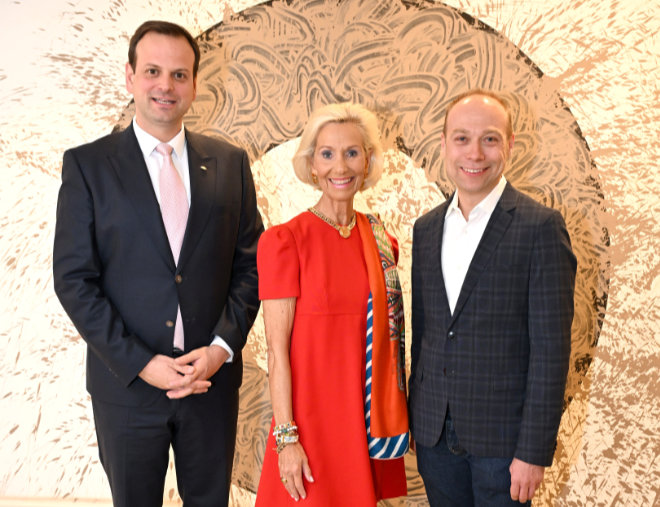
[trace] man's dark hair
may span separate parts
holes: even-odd
[[[128,54],[128,60],[134,72],[136,67],[136,48],[138,43],[147,33],[152,32],[174,37],[182,37],[186,39],[194,51],[193,78],[196,78],[199,65],[200,56],[200,52],[198,44],[189,32],[184,28],[176,24],[164,21],[151,20],[145,22],[137,28],[130,40]]]

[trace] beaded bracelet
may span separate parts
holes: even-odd
[[[298,428],[297,427],[296,423],[292,419],[292,421],[275,426],[273,430],[273,435],[277,437],[279,434],[288,433],[286,432],[292,431],[296,432]]]
[[[282,451],[285,446],[299,441],[299,436],[297,430],[298,429],[294,420],[289,422],[276,426],[273,431],[277,446],[275,449],[278,454]]]

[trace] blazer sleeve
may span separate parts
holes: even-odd
[[[256,192],[247,155],[244,151],[241,162],[242,188],[242,194],[239,227],[231,270],[231,281],[226,304],[214,329],[214,334],[221,337],[236,354],[245,346],[248,334],[257,315],[260,304],[258,296],[258,281],[256,257],[258,241],[260,236],[264,229],[263,223],[257,207]]]
[[[412,383],[417,373],[417,369],[420,353],[422,337],[424,333],[424,299],[421,293],[421,285],[419,265],[419,253],[420,243],[422,240],[419,231],[419,224],[417,221],[413,227],[412,253],[411,274],[411,311],[412,315],[411,364],[411,374],[408,382]]]
[[[128,332],[123,321],[116,308],[104,293],[102,286],[103,268],[95,237],[95,221],[94,198],[75,150],[70,150],[64,153],[61,184],[57,205],[53,257],[54,289],[63,307],[82,337],[92,350],[119,379],[127,387],[155,354],[139,337]]]
[[[556,446],[556,438],[562,412],[565,386],[568,369],[571,343],[571,328],[574,310],[574,291],[576,268],[576,259],[572,251],[569,237],[564,221],[559,212],[555,210],[538,227],[535,236],[530,269],[528,314],[529,336],[529,359],[526,391],[522,423],[514,456],[525,462],[543,466],[550,466]]]

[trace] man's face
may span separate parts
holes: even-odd
[[[135,71],[126,63],[126,88],[133,95],[136,108],[136,120],[139,126],[152,135],[162,141],[168,141],[180,130],[183,117],[188,110],[196,94],[196,82],[193,77],[194,51],[186,39],[182,37],[174,37],[149,31],[137,44],[136,51]]]
[[[451,109],[447,118],[446,135],[442,135],[442,147],[445,158],[445,165],[449,178],[455,183],[458,193],[459,205],[465,204],[471,208],[483,200],[498,183],[510,154],[513,143],[513,136],[506,138],[507,124],[507,113],[502,105],[490,97],[479,95],[471,95],[460,102]]]

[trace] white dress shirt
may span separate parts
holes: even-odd
[[[154,149],[162,142],[140,128],[134,118],[133,125],[137,140],[143,155],[155,193],[157,199],[160,205],[160,190],[159,177],[163,162],[163,156]],[[185,187],[189,206],[191,202],[190,177],[189,173],[187,147],[184,128],[182,128],[171,140],[166,143],[173,147],[172,156],[172,162],[180,177]]]
[[[159,177],[163,162],[163,157],[154,149],[162,142],[149,134],[139,126],[134,117],[133,126],[136,137],[145,161],[158,203],[160,204],[160,192]],[[175,168],[179,174],[185,187],[189,206],[191,203],[191,189],[187,147],[187,142],[185,136],[185,132],[183,124],[181,130],[171,139],[166,143],[173,147],[172,156],[172,161]],[[229,357],[226,362],[232,362],[234,354],[232,350],[222,338],[216,335],[211,344],[220,346],[229,353]]]
[[[454,194],[453,198],[447,209],[444,223],[441,258],[442,270],[450,309],[453,314],[466,275],[477,247],[482,237],[488,222],[506,186],[506,180],[503,175],[499,182],[487,196],[477,205],[472,209],[466,221],[458,205],[458,191]]]

